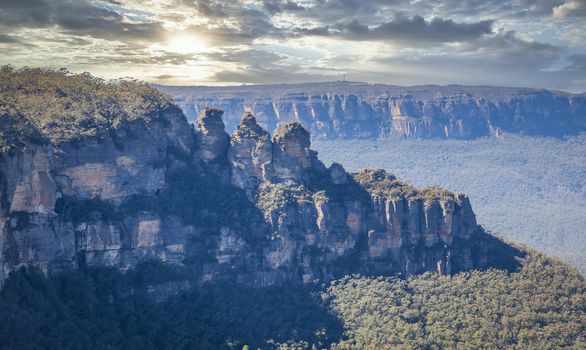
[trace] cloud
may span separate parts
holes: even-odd
[[[564,69],[566,70],[571,71],[583,72],[582,73],[582,74],[586,73],[586,54],[573,54],[566,59],[572,63]],[[586,78],[586,76],[583,77]]]
[[[312,73],[302,72],[297,69],[293,69],[284,67],[279,68],[275,67],[265,68],[267,67],[254,66],[247,69],[237,70],[222,70],[215,73],[212,77],[212,81],[220,81],[228,83],[264,84],[269,84],[277,82],[282,83],[324,82],[333,80],[333,75],[320,74]]]
[[[494,34],[483,36],[481,40],[452,45],[450,51],[439,48],[435,50],[419,49],[414,51],[396,52],[392,55],[368,57],[358,55],[353,57],[346,55],[331,58],[331,64],[344,68],[351,79],[366,80],[373,82],[387,83],[403,85],[422,84],[441,84],[452,83],[461,84],[513,86],[582,90],[584,74],[571,73],[567,70],[551,69],[564,55],[564,50],[551,44],[530,40],[512,31],[498,31]],[[363,62],[359,67],[353,62]]]
[[[71,35],[86,36],[111,40],[128,41],[136,40],[153,41],[161,40],[165,31],[161,24],[156,22],[139,22],[127,20],[123,15],[104,7],[98,7],[88,0],[67,1],[47,0],[0,0],[0,25],[7,30],[14,30],[18,28],[47,29],[62,31]]]
[[[0,34],[0,43],[5,43],[3,44],[12,43],[20,43],[20,40],[12,36],[3,34]]]
[[[541,69],[548,67],[558,60],[563,52],[562,48],[550,44],[527,39],[519,35],[513,31],[506,32],[501,30],[493,35],[484,37],[474,42],[460,44],[455,51],[456,54],[460,53],[466,55],[473,54],[480,55],[484,58],[493,60],[494,65],[512,65],[520,69],[535,68]]]
[[[423,83],[447,83],[506,84],[586,90],[585,62],[584,0],[237,0],[0,0],[0,64],[48,65],[98,73],[111,77],[133,74],[137,77],[158,82],[187,84],[270,83],[335,80],[345,71],[348,79],[406,84]],[[200,44],[196,49],[181,45]]]
[[[180,78],[184,78],[189,76],[184,75],[180,75],[164,74],[160,74],[162,75],[153,76],[152,78],[156,80],[166,80]]]
[[[256,65],[261,66],[268,66],[274,64],[284,58],[285,56],[262,50],[255,49],[239,50],[232,49],[227,51],[209,53],[204,55],[206,59],[221,62],[234,62],[244,64],[250,66]]]
[[[46,27],[52,23],[51,14],[53,11],[51,4],[43,0],[0,0],[0,22],[3,26]]]
[[[237,1],[215,1],[199,0],[195,1],[181,0],[181,3],[189,9],[195,9],[200,16],[204,16],[207,20],[207,24],[190,25],[186,30],[205,37],[210,41],[217,45],[233,45],[250,43],[255,39],[263,37],[284,38],[283,31],[274,25],[269,12],[262,7],[245,5]]]
[[[553,8],[553,13],[554,17],[561,19],[575,17],[586,17],[586,1],[582,0],[567,0],[566,2],[558,6]]]
[[[362,22],[374,22],[386,19],[388,14],[393,14],[399,11],[404,12],[411,8],[419,7],[417,6],[412,6],[410,0],[316,0],[318,1],[303,2],[300,4],[296,2],[286,1],[271,1],[272,5],[280,4],[280,12],[293,13],[300,17],[310,19],[323,24],[330,24],[339,21],[358,20]]]
[[[434,18],[429,21],[420,16],[414,16],[410,18],[398,15],[391,21],[386,22],[370,27],[355,21],[343,24],[338,24],[330,27],[314,28],[302,32],[307,35],[319,35],[324,36],[339,37],[350,40],[366,41],[377,40],[406,42],[415,44],[422,43],[434,43],[438,44],[452,42],[458,42],[475,40],[483,36],[492,32],[493,20],[488,20],[472,23],[457,23],[451,20],[447,20],[439,18]]]

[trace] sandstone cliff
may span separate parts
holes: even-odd
[[[231,279],[253,285],[265,285],[285,281],[310,283],[350,273],[411,275],[428,271],[449,274],[468,269],[493,267],[514,268],[516,250],[487,234],[478,226],[468,198],[435,188],[416,189],[381,170],[370,170],[350,175],[338,163],[327,168],[310,148],[310,134],[297,122],[284,123],[272,136],[259,125],[252,114],[245,113],[231,138],[224,130],[221,109],[207,109],[198,117],[198,130],[194,129],[176,106],[164,103],[145,118],[129,119],[118,125],[96,130],[96,134],[65,141],[41,140],[29,137],[0,154],[0,281],[20,266],[36,266],[48,273],[89,266],[113,266],[125,269],[153,260],[184,266],[198,282]],[[5,109],[0,117],[4,139],[12,131],[16,115]],[[40,130],[41,139],[53,130],[52,126]]]
[[[208,106],[220,107],[225,111],[225,120],[228,130],[233,130],[238,124],[241,113],[245,110],[252,110],[262,126],[272,133],[279,125],[291,120],[300,122],[317,139],[396,137],[468,139],[498,134],[505,132],[560,137],[579,133],[586,130],[586,95],[534,89],[467,86],[423,86],[407,87],[339,82],[335,83],[229,87],[172,87],[158,86],[161,90],[171,93],[191,121]]]

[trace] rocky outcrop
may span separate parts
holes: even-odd
[[[159,89],[171,93],[192,122],[198,114],[208,106],[220,107],[227,113],[224,117],[228,130],[234,130],[243,110],[250,110],[255,114],[260,124],[270,132],[287,121],[298,121],[317,139],[340,139],[390,137],[468,139],[492,135],[499,135],[503,132],[560,137],[586,131],[586,95],[554,91],[517,88],[506,88],[475,86],[426,86],[404,87],[387,85],[337,82],[333,83],[227,87],[170,87],[160,86]]]
[[[226,160],[230,143],[230,138],[224,129],[225,127],[222,119],[223,111],[216,108],[208,108],[200,115],[197,120],[197,125],[199,132],[197,135],[200,156],[210,171],[225,181],[229,181],[229,170],[227,166]]]
[[[273,138],[273,159],[274,163],[273,168],[275,181],[284,181],[288,180],[297,181],[310,181],[315,175],[319,176],[325,171],[325,167],[317,158],[317,152],[310,149],[310,137],[308,132],[297,122],[288,122],[277,129]]]
[[[273,177],[273,147],[270,134],[257,124],[256,119],[251,113],[245,113],[239,125],[230,140],[230,146],[228,157],[232,167],[232,183],[237,186],[244,189],[249,193],[259,186],[260,181],[268,180]]]
[[[350,273],[411,275],[430,270],[445,274],[475,268],[496,267],[513,268],[515,250],[483,232],[477,224],[467,197],[432,188],[417,190],[380,169],[349,175],[339,163],[327,168],[310,148],[310,134],[297,122],[285,123],[277,129],[273,137],[258,124],[252,113],[245,113],[232,137],[226,135],[220,109],[206,109],[198,119],[198,131],[194,130],[175,106],[158,112],[159,117],[148,123],[138,120],[96,136],[61,144],[29,144],[0,156],[0,248],[1,280],[20,266],[36,266],[49,273],[68,268],[83,268],[89,266],[114,266],[125,269],[153,260],[184,266],[199,283],[231,278],[251,285],[264,285],[286,281],[311,283]],[[501,260],[493,258],[498,249]]]

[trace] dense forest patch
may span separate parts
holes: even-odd
[[[382,277],[375,278],[349,277],[333,282],[323,295],[330,301],[332,308],[344,322],[348,339],[338,344],[338,348],[372,349],[447,349],[459,348],[490,349],[577,349],[586,347],[586,284],[578,272],[555,260],[536,253],[530,253],[523,259],[521,271],[510,274],[502,270],[475,271],[465,272],[449,277],[429,273],[406,280]]]
[[[12,273],[0,295],[0,343],[4,348],[25,349],[84,349],[90,345],[95,349],[284,349],[429,349],[462,348],[490,349],[501,348],[521,349],[534,348],[578,349],[586,346],[586,283],[576,270],[554,259],[531,252],[526,255],[518,272],[510,273],[501,270],[471,271],[449,277],[430,273],[410,278],[348,276],[327,285],[298,286],[288,285],[254,288],[232,283],[225,283],[197,286],[157,303],[147,291],[174,281],[191,281],[187,271],[158,263],[146,264],[125,273],[105,268],[69,272],[48,279],[31,269]]]

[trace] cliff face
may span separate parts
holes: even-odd
[[[427,86],[405,87],[351,83],[324,83],[275,86],[260,86],[213,88],[193,87],[158,87],[164,91],[173,94],[176,102],[180,105],[190,120],[208,106],[220,107],[225,111],[225,120],[228,130],[233,130],[238,124],[241,113],[245,110],[252,110],[262,126],[271,132],[287,121],[298,121],[311,132],[312,137],[319,139],[372,138],[394,136],[410,138],[437,138],[468,139],[499,134],[505,132],[559,137],[586,131],[586,96],[543,90],[514,88],[451,86]]]
[[[1,280],[21,265],[35,265],[49,274],[70,267],[100,266],[133,267],[145,261],[156,260],[185,266],[199,282],[231,278],[251,285],[265,285],[284,281],[305,282],[321,281],[348,273],[383,274],[401,273],[408,275],[431,271],[447,274],[474,268],[496,267],[513,268],[515,250],[486,234],[479,228],[467,197],[434,188],[417,190],[381,170],[369,170],[352,176],[336,163],[328,168],[318,160],[316,152],[311,150],[309,133],[298,123],[285,123],[272,136],[258,125],[252,113],[245,114],[231,138],[225,133],[221,110],[207,108],[198,119],[198,132],[191,127],[179,109],[171,106],[158,112],[158,117],[147,123],[137,120],[95,136],[59,144],[30,143],[0,155],[0,248]]]
[[[172,217],[162,217],[153,212],[119,213],[119,209],[139,193],[155,193],[166,186],[166,172],[184,166],[170,154],[170,150],[189,154],[195,146],[195,139],[180,110],[175,108],[163,112],[160,119],[148,126],[139,121],[110,134],[58,146],[28,144],[17,151],[1,154],[0,163],[2,210],[0,221],[2,232],[2,277],[20,265],[32,264],[48,272],[68,266],[97,265],[129,267],[144,259],[152,258],[178,262],[182,260],[187,229]]]

